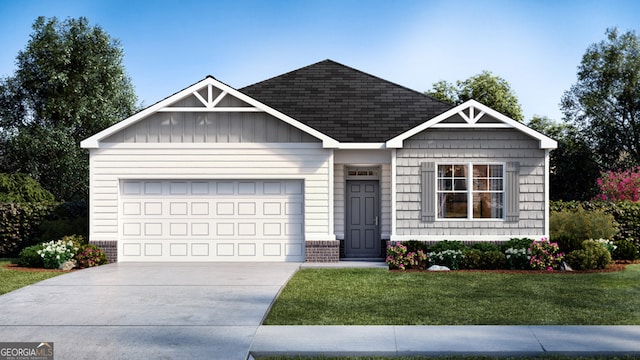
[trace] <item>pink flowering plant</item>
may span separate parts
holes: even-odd
[[[428,261],[428,257],[421,249],[414,252],[409,252],[406,246],[398,242],[390,243],[387,247],[387,254],[386,261],[390,269],[397,269],[401,270],[414,269],[426,269]]]
[[[600,190],[600,194],[596,196],[596,200],[609,201],[629,201],[636,202],[640,201],[640,165],[639,167],[625,171],[614,172],[614,171],[605,172],[601,173],[601,177],[597,179],[597,184]]]
[[[530,264],[532,269],[537,270],[545,270],[550,271],[559,269],[563,259],[564,259],[564,253],[560,251],[558,244],[554,242],[550,242],[547,238],[542,238],[541,240],[533,242],[529,249],[530,255]]]
[[[85,268],[97,266],[107,264],[107,259],[106,255],[103,250],[98,247],[94,245],[84,245],[79,249],[77,255],[76,253],[75,259],[79,268]]]

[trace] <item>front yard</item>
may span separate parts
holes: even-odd
[[[268,325],[632,325],[640,325],[640,264],[628,265],[624,271],[603,273],[537,273],[518,274],[483,272],[390,272],[384,269],[303,269],[292,278],[276,302],[264,323]]]
[[[5,268],[6,265],[11,263],[11,259],[0,258],[0,295],[4,294],[22,287],[62,274],[64,272],[56,271],[45,271],[41,270],[35,271],[22,271]]]

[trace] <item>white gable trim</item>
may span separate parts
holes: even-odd
[[[267,113],[308,134],[321,140],[324,148],[336,148],[338,145],[338,141],[270,107],[211,77],[208,77],[169,97],[98,133],[84,140],[80,144],[82,148],[100,148],[102,140],[147,117],[157,112],[171,111],[180,112],[188,111],[199,112],[205,111],[212,112],[220,111],[249,112],[261,111]],[[237,98],[242,101],[252,106],[250,107],[215,107],[226,94]],[[203,105],[203,107],[169,107],[169,105],[190,95],[195,96]],[[211,87],[215,87],[223,91],[220,95],[213,100]],[[197,92],[206,86],[208,89],[208,95],[207,100]]]
[[[540,149],[553,149],[557,148],[557,142],[550,138],[530,128],[525,125],[506,116],[474,100],[469,100],[464,103],[457,106],[425,122],[418,126],[387,141],[386,148],[402,148],[404,140],[412,136],[429,128],[512,128],[520,131],[540,141]],[[441,123],[445,120],[457,114],[461,116],[465,121],[464,123]],[[476,123],[483,115],[488,115],[498,120],[498,123]],[[470,110],[468,115],[463,111]]]

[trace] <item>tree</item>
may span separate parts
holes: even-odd
[[[123,49],[119,43],[98,26],[91,26],[86,18],[70,19],[60,22],[55,17],[50,19],[40,17],[33,23],[33,32],[25,49],[19,52],[17,58],[17,70],[13,76],[0,80],[0,125],[6,138],[3,171],[27,173],[59,199],[86,196],[88,187],[88,153],[79,147],[80,141],[130,115],[136,110],[137,97],[123,66]]]
[[[598,162],[602,170],[611,170],[626,169],[640,165],[640,39],[634,30],[620,35],[617,28],[606,30],[606,40],[590,45],[586,51],[578,68],[577,81],[563,96],[560,106],[567,123],[574,124],[587,140],[592,151],[598,156]]]
[[[600,174],[600,169],[586,140],[577,128],[569,124],[555,122],[547,117],[534,116],[527,125],[533,129],[542,133],[558,141],[558,148],[550,152],[550,199],[555,200],[589,200],[597,194],[596,180]]]
[[[520,104],[515,94],[507,81],[498,76],[494,76],[491,72],[486,70],[479,74],[471,77],[463,81],[457,81],[455,85],[444,80],[434,83],[431,91],[426,92],[426,94],[441,100],[449,102],[457,105],[471,99],[478,101],[511,118],[521,122],[524,118]]]

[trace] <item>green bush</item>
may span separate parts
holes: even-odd
[[[529,249],[534,241],[533,239],[527,238],[511,238],[510,240],[506,242],[501,245],[501,249],[504,253],[505,252],[509,249]]]
[[[407,248],[403,243],[397,242],[390,242],[387,247],[387,252],[386,261],[390,270],[424,269],[426,269],[428,263],[428,259],[426,253],[419,249],[414,252],[409,252]]]
[[[530,247],[533,242],[526,248],[517,248],[511,247],[506,249],[504,253],[505,257],[505,267],[512,270],[531,270],[531,265],[530,261],[531,255]]]
[[[483,252],[477,249],[470,249],[464,253],[464,256],[461,262],[460,267],[464,269],[481,269],[482,257]]]
[[[582,243],[582,249],[575,250],[566,255],[565,260],[574,270],[594,270],[606,268],[612,261],[611,255],[604,245],[594,240],[587,240]]]
[[[419,250],[421,250],[426,253],[428,250],[428,246],[426,242],[414,240],[410,240],[406,241],[403,241],[402,244],[403,245],[407,247],[407,252],[416,252]]]
[[[107,264],[107,259],[106,255],[103,250],[94,245],[88,244],[86,245],[82,245],[75,256],[75,259],[77,263],[77,267],[81,268],[85,268],[97,266]]]
[[[14,257],[25,247],[38,243],[38,227],[54,210],[57,204],[43,203],[0,203],[0,244],[0,256],[9,257]]]
[[[558,201],[550,202],[550,211],[575,210],[580,206],[587,210],[600,210],[613,216],[617,224],[618,231],[613,238],[614,241],[623,240],[630,241],[635,244],[636,248],[640,249],[640,202],[632,202],[628,201],[618,202],[590,201],[581,202],[573,201],[568,202]]]
[[[493,243],[487,242],[476,242],[478,243],[474,243],[471,247],[471,249],[476,249],[482,251],[480,252],[500,251],[500,246]]]
[[[0,173],[0,203],[38,203],[42,202],[49,203],[54,202],[54,197],[50,192],[45,189],[36,181],[30,177],[24,174],[18,173],[9,174],[5,173]]]
[[[436,253],[451,250],[464,252],[469,248],[460,241],[454,241],[444,240],[438,242],[434,244],[429,247],[429,252],[433,252]]]
[[[50,269],[58,269],[65,262],[72,259],[79,249],[74,241],[70,239],[65,240],[64,238],[60,240],[43,243],[43,248],[37,252],[43,257],[44,267]]]
[[[501,269],[505,268],[506,264],[506,260],[505,256],[502,252],[498,250],[488,251],[482,253],[481,261],[481,265],[480,269],[492,270],[493,269]]]
[[[19,253],[18,258],[18,265],[23,267],[36,268],[43,268],[44,264],[42,256],[37,252],[45,247],[41,244],[36,245],[30,246],[25,248]]]
[[[613,239],[617,231],[615,221],[613,216],[604,212],[603,210],[595,210],[587,211],[579,204],[575,209],[571,210],[567,209],[559,211],[553,211],[550,215],[550,230],[553,241],[558,243],[562,251],[567,253],[579,249],[583,241],[589,239]]]
[[[615,248],[612,253],[612,258],[616,260],[620,260],[633,261],[638,259],[638,249],[631,241],[627,240],[619,240],[614,242]]]

